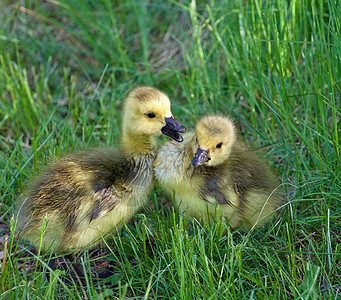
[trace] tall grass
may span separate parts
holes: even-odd
[[[120,134],[121,103],[128,90],[137,85],[150,84],[163,90],[171,97],[173,114],[191,129],[201,115],[214,112],[230,115],[234,118],[243,140],[257,150],[269,161],[281,180],[286,198],[285,205],[274,223],[245,235],[231,231],[219,222],[206,231],[197,223],[183,219],[174,212],[170,202],[159,188],[155,187],[148,206],[129,223],[119,236],[114,236],[99,250],[81,252],[78,260],[95,270],[104,261],[114,266],[117,272],[106,282],[98,282],[90,273],[85,285],[66,284],[62,276],[68,271],[62,268],[51,273],[50,280],[43,279],[48,267],[48,259],[36,254],[32,248],[11,236],[7,246],[7,258],[1,262],[0,298],[99,298],[112,297],[124,298],[245,299],[255,298],[302,299],[338,299],[341,293],[341,220],[340,143],[341,5],[335,0],[293,1],[212,1],[208,4],[201,1],[82,1],[78,0],[36,1],[4,1],[0,7],[0,142],[1,242],[5,242],[5,232],[9,234],[14,201],[24,188],[26,182],[50,160],[66,152],[104,145],[116,145]]]

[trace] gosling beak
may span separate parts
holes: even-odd
[[[186,128],[176,120],[172,117],[168,117],[170,118],[165,118],[166,125],[161,129],[161,132],[166,135],[170,137],[178,142],[182,142],[183,140],[183,138],[178,132],[184,133],[186,130]]]
[[[192,165],[195,167],[201,166],[202,164],[211,159],[208,156],[208,152],[199,148],[198,149],[192,161]]]

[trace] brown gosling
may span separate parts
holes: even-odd
[[[154,136],[162,133],[179,142],[183,141],[178,132],[185,132],[185,127],[175,120],[172,115],[170,101],[166,94],[152,87],[139,87],[132,90],[124,101],[121,142],[119,148],[97,149],[75,153],[56,160],[32,183],[28,187],[18,202],[17,208],[18,228],[22,238],[38,248],[40,243],[42,227],[45,219],[47,225],[42,240],[42,250],[72,253],[86,247],[93,247],[109,232],[126,222],[143,206],[152,187],[153,179],[152,165],[156,157]]]
[[[278,183],[274,175],[266,164],[254,153],[238,140],[235,127],[231,119],[221,116],[212,115],[203,117],[195,126],[195,132],[189,132],[185,134],[183,143],[166,142],[159,151],[154,166],[155,176],[161,186],[175,202],[181,213],[185,212],[204,223],[210,224],[217,215],[226,220],[232,229],[243,228],[247,230],[262,225],[271,218],[281,202],[281,196],[278,190]]]

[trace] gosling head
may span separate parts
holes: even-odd
[[[205,116],[196,124],[195,131],[195,141],[193,141],[193,151],[194,157],[192,161],[193,166],[196,167],[203,165],[212,166],[216,166],[227,160],[231,152],[232,147],[236,140],[235,126],[231,120],[225,117],[219,116]]]
[[[172,114],[170,101],[167,95],[159,90],[152,87],[144,86],[133,89],[125,100],[123,122],[123,129],[126,133],[141,136],[150,136],[164,134],[179,142],[183,141],[182,137],[178,132],[185,133],[186,128],[173,118]]]

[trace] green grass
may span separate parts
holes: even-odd
[[[14,1],[7,0],[0,3],[0,212],[1,299],[107,298],[248,299],[339,299],[341,294],[341,165],[340,161],[341,5],[335,0],[295,1],[276,0],[272,1],[212,1],[209,6],[200,1],[112,1],[108,0]],[[156,186],[147,205],[118,236],[113,236],[103,248],[81,252],[78,260],[94,269],[107,260],[118,269],[110,281],[116,288],[89,277],[85,285],[65,284],[62,276],[67,270],[61,268],[53,273],[49,281],[44,280],[48,259],[36,254],[32,248],[11,236],[7,246],[7,258],[3,260],[5,233],[9,233],[15,200],[24,188],[26,182],[50,160],[66,152],[104,145],[117,145],[120,133],[121,103],[130,88],[144,84],[153,85],[165,91],[171,97],[173,114],[190,129],[201,115],[214,112],[232,116],[244,141],[256,149],[268,160],[283,184],[287,203],[273,223],[248,234],[233,233],[222,223],[215,224],[208,230],[177,215],[164,193]]]

